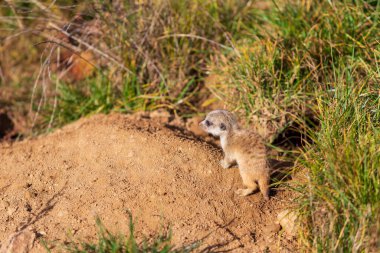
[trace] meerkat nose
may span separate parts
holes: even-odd
[[[199,126],[202,126],[203,122],[202,120],[200,123],[199,121]]]

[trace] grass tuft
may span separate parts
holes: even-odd
[[[135,229],[132,217],[130,215],[129,231],[129,235],[127,236],[112,233],[105,228],[99,217],[96,218],[96,223],[98,230],[98,238],[96,242],[78,241],[71,241],[62,246],[64,252],[73,253],[142,253],[146,252],[157,253],[182,253],[191,252],[198,246],[194,245],[176,249],[171,242],[171,232],[164,232],[154,237],[138,242],[135,236]],[[46,250],[49,252],[48,245],[45,243]]]
[[[304,167],[308,169],[309,182],[304,195],[300,201],[301,211],[303,215],[303,231],[309,232],[304,238],[310,246],[319,252],[334,251],[340,252],[353,251],[357,252],[368,251],[375,251],[379,244],[380,218],[380,150],[379,146],[380,140],[379,124],[380,120],[380,97],[378,93],[380,86],[374,87],[369,87],[363,84],[355,85],[339,85],[333,93],[333,98],[321,97],[319,106],[321,121],[321,127],[319,131],[312,134],[315,144],[307,146],[308,150],[302,154],[300,161]]]

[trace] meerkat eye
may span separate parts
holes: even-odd
[[[208,120],[206,120],[205,123],[207,127],[211,126],[212,124],[213,123]]]
[[[220,129],[224,131],[225,129],[226,131],[226,125],[223,123],[220,124]]]

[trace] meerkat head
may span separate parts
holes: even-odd
[[[220,136],[228,134],[229,132],[239,128],[236,118],[231,112],[224,110],[215,110],[211,112],[206,116],[206,119],[199,123],[200,127],[205,131],[215,136]]]

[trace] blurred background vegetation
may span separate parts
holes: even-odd
[[[295,167],[304,177],[293,190],[299,193],[297,208],[300,214],[300,243],[305,249],[319,252],[376,251],[379,247],[380,227],[380,131],[380,40],[380,1],[279,0],[275,1],[211,0],[101,1],[4,0],[0,5],[0,109],[11,111],[24,134],[33,134],[59,127],[81,117],[95,113],[150,111],[162,108],[184,119],[218,108],[227,108],[242,116],[247,124],[262,134],[275,146],[292,139]]]

